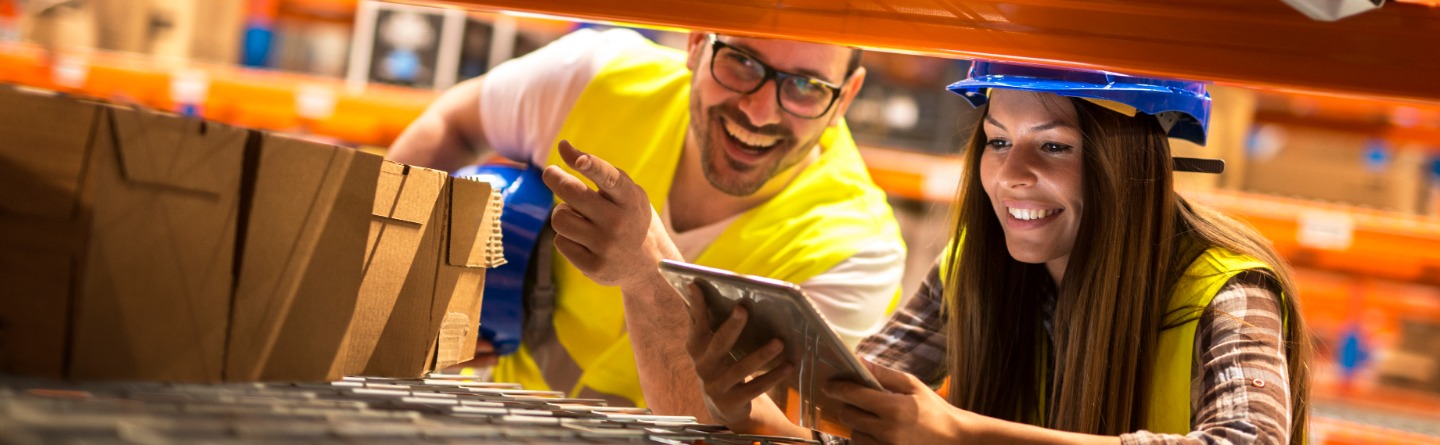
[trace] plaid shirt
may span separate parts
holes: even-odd
[[[1142,431],[1121,435],[1123,445],[1172,444],[1212,444],[1287,443],[1291,433],[1287,362],[1281,340],[1282,321],[1277,286],[1265,274],[1245,272],[1232,279],[1221,289],[1202,315],[1197,326],[1191,375],[1191,433],[1186,435],[1160,434]],[[876,363],[914,375],[936,388],[947,375],[945,318],[942,314],[943,290],[937,268],[931,270],[921,288],[887,323],[881,331],[864,340],[858,347],[858,354]],[[825,443],[845,443],[843,439],[822,435]]]

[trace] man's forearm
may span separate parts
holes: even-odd
[[[387,159],[401,163],[448,171],[452,171],[478,162],[486,150],[483,144],[485,134],[481,121],[479,102],[482,93],[484,75],[461,83],[445,92],[427,107],[426,111],[404,130],[392,145],[386,155]]]
[[[386,154],[386,158],[396,162],[447,171],[453,171],[459,168],[476,162],[478,157],[474,150],[460,134],[447,126],[441,117],[427,114],[420,117],[401,134]]]
[[[657,272],[653,277],[631,286],[622,286],[626,322],[635,356],[640,383],[647,403],[656,414],[694,416],[702,422],[710,423],[708,411],[705,407],[700,382],[686,348],[691,321],[681,295]]]

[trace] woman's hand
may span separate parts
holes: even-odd
[[[969,443],[972,436],[967,428],[984,421],[984,417],[956,408],[914,376],[863,360],[864,364],[887,392],[872,389],[852,382],[834,381],[827,383],[824,389],[828,395],[847,404],[836,417],[840,423],[852,429],[854,444],[912,444]]]
[[[783,435],[808,437],[808,432],[790,423],[776,405],[767,397],[763,397],[767,391],[783,380],[794,376],[794,365],[786,363],[766,373],[755,375],[769,362],[783,351],[784,344],[776,338],[760,349],[737,361],[730,356],[730,351],[747,321],[748,311],[739,305],[717,330],[711,331],[711,323],[698,287],[692,284],[687,298],[692,321],[688,350],[702,384],[707,409],[714,420],[739,433]]]

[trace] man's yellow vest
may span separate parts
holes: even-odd
[[[873,184],[844,123],[826,130],[820,141],[822,154],[773,199],[739,216],[693,263],[799,283],[830,269],[859,251],[862,246],[878,241],[904,247],[899,230],[883,191]],[[623,170],[645,190],[654,209],[665,207],[689,125],[690,76],[683,52],[667,49],[623,54],[603,68],[580,95],[555,141],[568,140],[581,150],[596,155]],[[618,288],[596,285],[556,252],[553,267],[556,295],[553,323],[556,337],[583,372],[575,388],[554,388],[578,396],[583,388],[626,398],[645,407]],[[524,344],[518,353],[502,358],[494,371],[496,381],[516,382],[535,389],[549,388]],[[565,165],[554,147],[547,161],[576,174]],[[891,307],[898,301],[899,283]]]

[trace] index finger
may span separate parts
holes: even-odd
[[[599,192],[608,199],[618,204],[628,204],[634,200],[635,191],[638,187],[625,173],[599,157],[583,152],[574,147],[568,140],[560,140],[559,145],[559,153],[566,164],[595,184]]]
[[[889,406],[896,400],[897,395],[874,389],[853,382],[842,380],[832,380],[822,385],[822,391],[833,399],[852,405],[863,407],[868,407],[868,411],[879,413],[888,411],[883,407]]]

